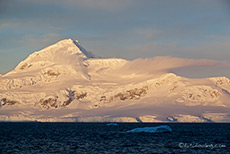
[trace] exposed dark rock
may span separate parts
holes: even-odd
[[[87,92],[84,92],[78,93],[74,91],[74,98],[76,98],[78,100],[82,99],[86,97],[87,97]]]
[[[101,96],[100,102],[101,101],[105,101],[106,100],[106,96]]]
[[[39,100],[39,104],[40,104],[42,108],[47,109],[47,110],[51,108],[57,108],[58,106],[57,101],[57,97],[54,98],[42,99]]]
[[[2,98],[1,101],[2,102],[1,106],[8,105],[13,105],[20,102],[12,100],[10,100],[6,98]]]
[[[65,90],[69,93],[65,96],[68,98],[67,100],[63,102],[62,106],[66,106],[70,104],[74,99],[74,93],[76,92],[68,89]]]
[[[63,102],[62,106],[65,106],[69,105],[72,101],[72,99],[70,97],[69,99]]]
[[[60,75],[60,73],[59,72],[55,72],[52,70],[50,70],[46,72],[43,74],[47,74],[46,75],[55,77],[56,75],[56,77]]]
[[[29,64],[26,63],[19,68],[19,69],[23,70],[23,69],[31,67],[33,65]]]
[[[123,93],[119,93],[114,96],[114,98],[119,98],[120,100],[133,99],[141,99],[139,98],[147,94],[148,87],[146,86],[143,87],[138,89],[139,88],[131,89],[132,90],[127,90],[127,91]],[[113,98],[110,98],[110,100],[113,100]],[[106,98],[103,99],[104,101]],[[101,99],[102,101],[102,97]]]
[[[69,93],[65,96],[69,99],[65,101],[64,101],[62,105],[63,106],[67,106],[68,105],[75,99],[79,100],[84,98],[88,95],[87,94],[86,92],[76,93],[78,92],[71,90],[67,89],[65,90]]]
[[[69,93],[66,94],[66,98],[67,98],[64,102],[58,101],[58,96],[53,97],[55,98],[40,99],[38,103],[43,109],[47,109],[48,110],[52,108],[64,107],[67,106],[75,99],[79,100],[84,98],[88,95],[87,94],[86,92],[76,93],[78,92],[71,90],[67,89],[65,90]]]

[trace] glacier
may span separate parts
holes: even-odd
[[[190,66],[193,62],[188,59],[184,59],[169,57],[158,57],[146,59],[137,59],[132,61],[119,58],[96,58],[96,56],[84,49],[77,40],[66,39],[58,42],[39,51],[34,52],[18,64],[15,69],[5,74],[0,74],[0,121],[20,121],[69,122],[230,122],[230,80],[226,77],[221,77],[201,78],[195,79],[183,77],[169,72],[174,67],[179,67],[183,65]],[[197,65],[204,63],[208,63],[210,61],[198,60]]]

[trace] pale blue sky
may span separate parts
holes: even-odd
[[[118,57],[128,59],[142,58],[160,56],[168,56],[197,59],[211,59],[230,63],[230,0],[123,0],[4,0],[0,2],[0,73],[5,73],[13,69],[20,61],[24,59],[31,53],[41,49],[62,39],[70,38],[79,40],[82,46],[88,50],[93,51],[95,55],[102,57]],[[229,70],[225,68],[219,75],[222,75]]]

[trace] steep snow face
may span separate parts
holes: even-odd
[[[58,42],[52,45],[30,55],[25,60],[18,64],[18,65],[14,70],[3,76],[0,82],[0,89],[6,90],[13,89],[21,88],[27,86],[32,86],[36,85],[40,83],[52,82],[54,81],[61,80],[69,78],[75,78],[80,80],[89,79],[89,76],[87,72],[87,66],[83,61],[93,56],[82,47],[79,45],[78,41],[74,41],[71,39],[67,39]]]
[[[230,80],[228,78],[224,77],[217,77],[215,78],[210,78],[210,79],[217,87],[222,88],[222,90],[226,93],[230,95]]]
[[[55,64],[62,64],[79,65],[80,62],[84,59],[91,58],[92,54],[88,52],[82,47],[80,45],[78,42],[71,39],[67,39],[57,42],[57,43],[43,49],[41,51],[35,52],[29,56],[26,60],[22,61],[16,68],[15,70],[22,71],[27,71],[31,69],[34,69],[41,68]]]
[[[140,59],[132,61],[116,58],[100,59],[92,58],[93,55],[80,46],[79,42],[69,39],[59,41],[59,42],[32,54],[18,65],[14,70],[0,77],[0,120],[29,120],[52,121],[70,121],[89,122],[95,121],[132,122],[165,122],[163,121],[192,122],[227,121],[228,116],[221,116],[213,113],[220,113],[229,115],[230,111],[230,79],[223,77],[200,79],[191,79],[178,76],[175,74],[164,71],[171,68],[170,61],[175,62],[177,58],[165,58],[161,57],[150,59]],[[163,62],[167,62],[167,66],[159,66]],[[179,67],[183,62],[178,62],[175,67]],[[192,113],[197,110],[200,111],[195,115]],[[215,115],[220,118],[214,118]]]
[[[192,86],[187,88],[181,93],[181,97],[177,99],[178,102],[185,103],[188,105],[192,106],[199,105],[207,105],[211,103],[212,102],[217,102],[221,94],[218,90],[209,86]],[[224,105],[221,103],[217,104],[215,105]],[[200,103],[203,102],[205,103]]]

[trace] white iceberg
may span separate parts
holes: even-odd
[[[110,123],[106,124],[106,126],[118,126],[118,124],[116,123]]]
[[[138,133],[142,132],[151,133],[161,133],[168,132],[172,132],[172,130],[169,126],[165,125],[161,125],[163,126],[151,127],[136,128],[125,132],[128,133]]]

